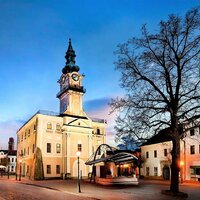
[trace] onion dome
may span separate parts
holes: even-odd
[[[75,59],[76,55],[75,52],[72,47],[71,40],[70,38],[69,41],[68,49],[65,56],[66,60],[66,62],[65,66],[62,70],[63,74],[74,72],[78,72],[80,68],[75,63]]]

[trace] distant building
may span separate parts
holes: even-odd
[[[170,179],[171,169],[170,170],[171,161],[171,157],[172,143],[170,138],[166,131],[169,129],[164,129],[154,136],[141,146],[141,158],[143,162],[142,166],[141,173],[144,177],[149,178],[166,179],[166,180]],[[180,177],[183,181],[186,180],[191,180],[200,181],[200,130],[199,121],[200,117],[198,115],[195,119],[196,123],[190,120],[183,123],[184,138],[180,142]]]
[[[16,171],[17,154],[17,152],[15,149],[14,151],[14,138],[10,137],[12,138],[9,138],[8,145],[8,150],[0,150],[0,162],[1,170],[6,171],[4,172],[15,173]]]
[[[82,82],[84,75],[79,74],[79,68],[75,63],[75,52],[72,47],[71,39],[66,54],[66,64],[62,71],[61,77],[58,81],[60,86],[60,90],[57,95],[57,97],[60,101],[60,113],[58,113],[47,111],[39,111],[30,118],[17,132],[18,144],[17,143],[18,159],[18,165],[22,167],[22,175],[29,177],[32,179],[44,179],[68,176],[77,177],[77,151],[81,152],[80,159],[80,169],[82,172],[82,176],[87,176],[91,169],[91,167],[85,165],[85,163],[91,154],[97,149],[99,145],[106,142],[106,121],[102,119],[95,119],[90,117],[84,112],[82,98],[85,92]],[[19,166],[18,168],[18,172],[19,174]]]

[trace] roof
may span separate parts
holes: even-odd
[[[17,150],[9,150],[11,151],[7,150],[0,150],[0,152],[4,152],[4,156],[5,154],[10,155],[13,156],[11,155],[16,156],[17,154]]]
[[[125,152],[119,152],[121,153],[117,153],[113,155],[111,155],[97,159],[96,160],[88,161],[84,164],[89,165],[91,165],[102,162],[107,162],[122,163],[126,162],[126,163],[130,162],[134,162],[133,161],[138,159],[137,157],[129,153]]]
[[[168,133],[170,133],[170,128],[166,128],[162,130],[158,132],[159,133],[153,136],[141,145],[142,146],[154,144],[165,142],[172,141],[172,136]],[[180,134],[182,134],[183,133],[183,129],[181,127],[179,130]]]

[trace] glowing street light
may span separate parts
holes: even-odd
[[[80,155],[80,151],[79,151],[76,153],[78,162],[77,161],[78,167],[78,192],[81,193],[80,184],[80,175],[79,171],[80,173],[79,166],[80,164],[79,159]]]

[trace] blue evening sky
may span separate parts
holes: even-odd
[[[119,86],[120,73],[114,70],[114,62],[116,58],[113,53],[116,49],[117,44],[122,43],[126,41],[133,36],[139,36],[142,24],[147,23],[150,30],[154,30],[158,29],[157,25],[161,19],[166,19],[169,14],[174,13],[182,15],[189,9],[199,5],[199,0],[89,0],[0,0],[0,106],[0,148],[7,148],[7,143],[9,136],[16,137],[16,131],[22,124],[25,121],[40,109],[55,111],[59,112],[59,102],[56,98],[56,93],[60,90],[57,81],[61,75],[61,71],[65,63],[65,54],[68,44],[68,39],[72,37],[72,44],[77,56],[75,61],[80,67],[80,72],[85,74],[85,78],[83,83],[87,91],[84,97],[85,111],[95,117],[106,118],[108,121],[108,143],[113,144],[113,136],[114,115],[108,115],[109,111],[108,103],[110,98],[122,95],[123,91]]]

